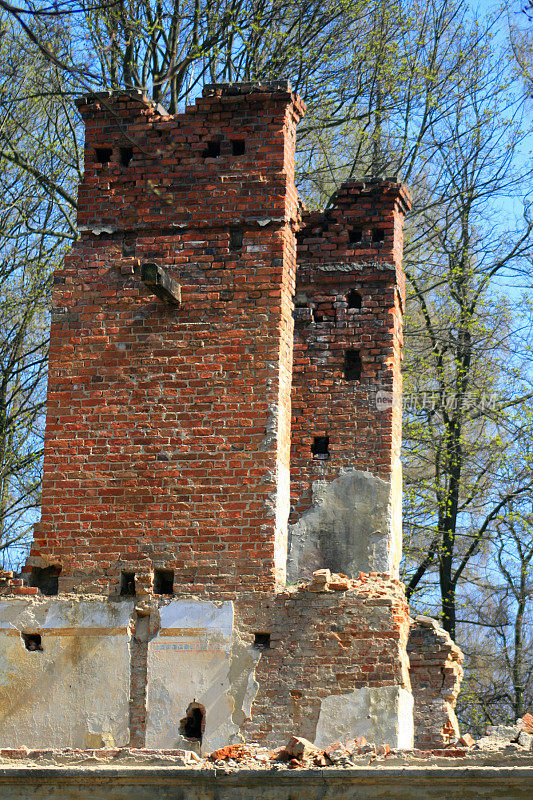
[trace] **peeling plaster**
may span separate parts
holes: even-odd
[[[355,577],[361,572],[375,571],[397,575],[398,565],[398,541],[393,529],[394,499],[394,488],[391,483],[364,471],[344,468],[338,478],[330,481],[316,480],[312,487],[312,505],[290,529],[290,549],[287,569],[289,583],[310,577],[315,569],[326,568]]]
[[[129,740],[129,683],[130,665],[128,628],[133,607],[133,602],[110,603],[106,600],[83,601],[54,599],[42,601],[7,601],[0,603],[0,747],[74,747],[78,748],[127,745]],[[26,651],[20,632],[39,633],[42,638],[42,651]]]
[[[255,678],[255,671],[262,654],[260,650],[256,649],[242,641],[237,632],[234,631],[229,675],[230,685],[230,695],[233,699],[233,707],[232,720],[240,730],[246,720],[250,718],[252,705],[259,689],[259,684]],[[244,737],[241,733],[240,737],[244,742]]]
[[[391,748],[408,749],[413,748],[413,698],[410,692],[398,686],[386,686],[384,687],[363,687],[349,694],[330,695],[322,700],[314,743],[320,747],[325,747],[334,742],[363,736],[370,742],[377,744],[388,744]]]
[[[146,746],[150,748],[182,748],[199,752],[199,742],[183,737],[180,733],[180,723],[190,703],[196,702],[205,707],[205,728],[200,750],[207,752],[241,739],[240,727],[250,712],[252,702],[258,688],[253,675],[258,659],[234,633],[234,613],[232,601],[218,603],[196,600],[176,600],[160,609],[161,625],[159,633],[148,644]]]

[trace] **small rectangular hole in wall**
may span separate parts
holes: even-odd
[[[133,148],[128,146],[123,146],[125,147],[120,147],[120,162],[123,167],[128,167],[133,159]]]
[[[245,140],[231,140],[232,150],[232,154],[235,156],[240,156],[245,154]]]
[[[120,596],[127,596],[131,597],[136,595],[135,582],[135,572],[124,571],[121,573],[120,592]]]
[[[356,381],[360,380],[362,367],[360,354],[358,350],[349,350],[345,352],[344,369],[344,375],[346,380],[352,381]]]
[[[220,142],[216,141],[208,141],[206,144],[206,148],[203,153],[203,158],[216,158],[220,156],[221,152],[221,147]]]
[[[32,587],[37,587],[43,595],[53,596],[58,594],[58,578],[61,571],[61,567],[56,565],[45,567],[32,567],[28,584]]]
[[[112,154],[112,148],[106,147],[97,147],[95,149],[96,157],[97,161],[101,164],[108,164],[111,158]]]
[[[378,243],[383,242],[385,239],[385,231],[382,229],[373,229],[373,242]]]
[[[270,633],[254,633],[254,639],[253,648],[261,650],[270,649]]]
[[[242,250],[243,244],[243,230],[239,228],[235,228],[230,230],[230,250],[235,251]]]
[[[354,310],[358,310],[362,308],[362,298],[360,294],[355,290],[350,290],[346,296],[347,304],[349,309]]]
[[[360,243],[362,240],[362,228],[358,227],[354,227],[349,232],[349,242],[352,244]]]
[[[167,595],[172,595],[174,592],[174,571],[166,569],[154,569],[154,579],[153,588],[154,594]]]
[[[26,649],[31,652],[38,651],[43,651],[41,635],[36,633],[21,633],[22,638]]]
[[[325,460],[329,459],[330,455],[329,450],[329,436],[318,436],[313,438],[313,443],[311,449],[313,456],[320,460]]]

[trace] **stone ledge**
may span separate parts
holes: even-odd
[[[309,800],[353,800],[356,785],[358,800],[406,800],[410,798],[427,800],[478,800],[482,797],[489,797],[493,800],[525,800],[530,797],[533,767],[474,767],[376,768],[308,770],[291,773],[273,773],[269,771],[253,771],[228,773],[221,770],[203,771],[170,767],[85,766],[81,767],[0,767],[1,796],[6,800],[26,800],[32,790],[38,789],[43,797],[74,800],[98,800],[109,797],[110,785],[114,800],[177,800],[186,796],[188,800],[252,800],[263,798],[279,800],[305,796]]]

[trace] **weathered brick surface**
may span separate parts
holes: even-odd
[[[410,199],[403,186],[391,180],[381,181],[348,181],[338,191],[329,210],[322,214],[305,214],[298,237],[298,268],[296,290],[294,363],[292,405],[291,500],[293,522],[309,507],[312,482],[317,479],[332,480],[345,466],[367,471],[388,480],[399,457],[401,442],[401,407],[400,403],[379,405],[380,392],[395,393],[397,399],[401,398],[401,370],[402,323],[405,281],[401,265],[403,238],[403,216],[410,206]],[[359,380],[347,380],[344,373],[346,351],[358,352],[361,362],[361,375]],[[312,439],[319,436],[329,436],[330,459],[311,455]]]
[[[451,639],[449,635],[436,621],[426,617],[417,617],[410,630],[407,648],[410,664],[409,672],[414,700],[415,730],[415,746],[421,749],[434,749],[448,744],[459,737],[459,729],[454,710],[463,675],[462,661],[464,657],[462,651]]]
[[[293,182],[295,126],[304,106],[287,90],[231,95],[215,90],[182,115],[164,118],[147,101],[127,95],[89,99],[79,106],[86,122],[85,177],[79,190],[79,224],[84,233],[55,277],[42,512],[29,564],[61,563],[60,587],[116,591],[121,568],[149,575],[154,565],[174,569],[180,591],[228,590],[250,587],[268,589],[284,580],[290,434],[290,386],[293,328],[291,313],[295,271],[296,190]],[[181,286],[182,306],[165,305],[140,282],[141,265],[150,261],[162,266]],[[232,155],[232,142],[244,142],[244,155]],[[122,166],[123,151],[133,143],[130,164]],[[211,142],[220,147],[219,157],[208,156]]]
[[[374,573],[352,582],[348,592],[312,592],[305,584],[299,589],[278,593],[275,597],[239,598],[236,604],[237,622],[240,634],[245,641],[253,642],[253,631],[270,631],[271,648],[264,651],[255,672],[259,690],[254,702],[252,718],[245,723],[246,740],[272,744],[283,742],[291,733],[313,740],[320,710],[321,699],[333,694],[348,694],[362,687],[400,686],[409,689],[408,661],[405,650],[409,628],[409,617],[403,587],[398,581]]]

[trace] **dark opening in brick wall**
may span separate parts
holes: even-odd
[[[31,652],[38,651],[43,651],[41,635],[36,633],[21,633],[22,638],[26,649]]]
[[[172,595],[174,591],[174,571],[166,569],[154,569],[154,577],[153,590],[155,594],[166,595]]]
[[[112,148],[104,147],[95,148],[96,158],[99,163],[104,164],[108,164],[111,158],[112,154]]]
[[[194,740],[201,742],[205,728],[205,707],[194,701],[187,707],[186,716],[180,722],[179,733],[187,739]]]
[[[254,639],[253,648],[261,650],[270,649],[270,641],[271,637],[270,633],[258,633],[260,632],[254,634]]]
[[[351,244],[360,243],[362,240],[362,228],[358,227],[354,227],[349,232],[349,241]]]
[[[230,230],[230,250],[235,251],[242,250],[243,244],[243,230],[240,228],[234,228]]]
[[[382,229],[374,229],[373,232],[373,242],[377,243],[382,242],[384,241],[385,237],[385,231]]]
[[[216,158],[220,156],[221,152],[221,147],[220,142],[216,141],[208,141],[206,144],[206,148],[203,153],[203,158]]]
[[[124,240],[122,244],[122,253],[123,257],[134,257],[136,252],[136,245],[135,238],[131,240]]]
[[[360,294],[355,290],[350,290],[346,297],[349,309],[362,309],[362,298]]]
[[[61,571],[61,567],[56,565],[45,567],[32,567],[30,575],[29,584],[30,586],[39,588],[42,594],[50,596],[58,594],[58,578]]]
[[[346,380],[353,381],[358,381],[361,377],[362,366],[360,354],[358,350],[349,350],[345,352],[344,371],[344,376]]]
[[[245,154],[245,140],[231,140],[232,148],[232,154],[235,156],[239,156]]]
[[[135,585],[135,572],[124,571],[121,573],[120,592],[120,596],[135,596],[136,592]]]
[[[125,146],[120,148],[120,162],[122,166],[127,167],[131,162],[133,158],[133,148]]]
[[[314,457],[318,458],[320,460],[325,460],[329,459],[329,436],[318,436],[313,438],[313,443],[311,447],[311,451]]]

